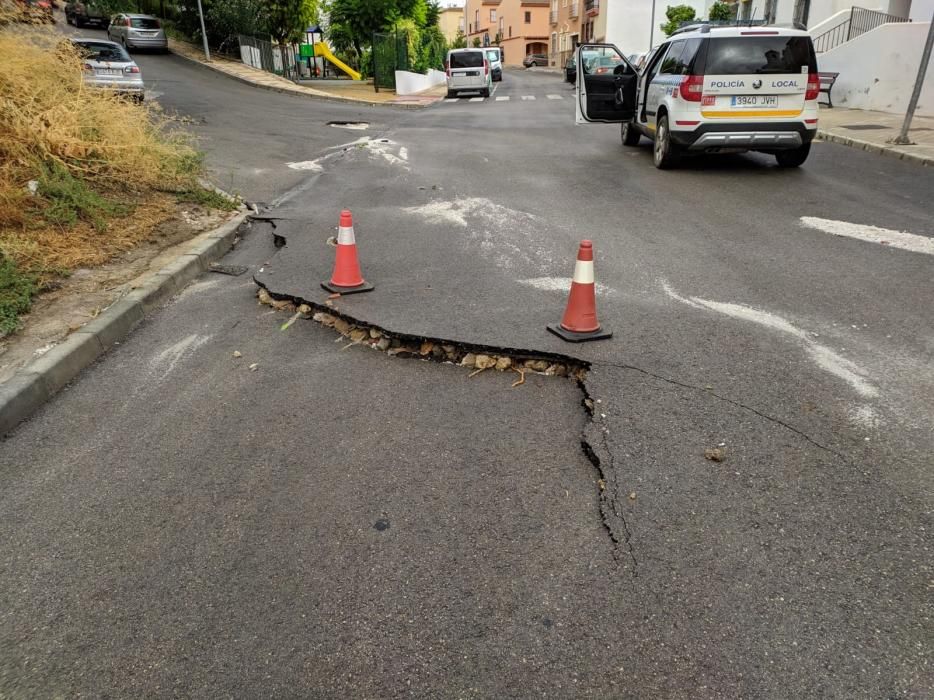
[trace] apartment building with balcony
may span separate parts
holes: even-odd
[[[550,26],[549,57],[550,66],[562,68],[573,53],[577,44],[582,38],[583,0],[550,0],[549,22]]]
[[[438,21],[439,28],[449,43],[454,41],[459,32],[466,34],[466,20],[463,6],[449,6],[440,10]]]
[[[525,57],[530,54],[548,54],[549,28],[548,16],[549,0],[467,0],[464,10],[467,23],[467,33],[468,47],[473,47],[477,38],[481,46],[499,45],[504,51],[505,64],[511,66],[521,66]]]

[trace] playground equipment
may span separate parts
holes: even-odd
[[[315,57],[321,57],[325,59],[337,68],[345,73],[353,79],[357,81],[362,80],[362,75],[348,66],[334,55],[329,48],[324,42],[318,42],[314,44],[314,53]]]

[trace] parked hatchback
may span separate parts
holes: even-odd
[[[72,39],[83,59],[85,82],[95,88],[108,89],[131,97],[138,102],[142,102],[144,98],[144,85],[141,71],[121,45],[111,41],[79,38],[81,39]]]
[[[133,14],[121,14],[113,17],[107,29],[108,38],[121,44],[127,49],[151,49],[163,51],[167,51],[168,47],[166,35],[159,19],[151,15]]]
[[[89,25],[106,26],[107,22],[107,15],[102,8],[93,3],[70,1],[65,4],[64,12],[67,23],[80,28]]]
[[[523,66],[527,68],[531,67],[544,66],[548,66],[548,59],[546,55],[542,54],[528,54],[523,61]]]
[[[492,89],[492,71],[484,50],[479,49],[464,49],[452,50],[448,52],[445,64],[447,80],[447,94],[448,98],[455,97],[461,92],[478,92],[485,97],[489,97]]]

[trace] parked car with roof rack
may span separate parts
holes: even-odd
[[[110,40],[121,43],[127,50],[144,49],[150,49],[167,52],[168,48],[167,38],[159,18],[151,15],[123,13],[113,17],[107,29],[107,35]]]

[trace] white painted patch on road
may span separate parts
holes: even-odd
[[[510,96],[497,96],[494,100],[498,102],[503,101],[508,101],[510,100]]]
[[[156,355],[151,362],[151,368],[153,371],[158,370],[162,370],[161,378],[164,378],[173,371],[180,360],[187,354],[192,352],[209,341],[212,336],[205,336],[192,334],[174,344],[166,348]]]
[[[285,163],[288,167],[294,170],[298,170],[316,172],[323,172],[323,167],[319,162],[320,159],[306,161],[292,162]]]
[[[867,430],[875,429],[879,427],[881,421],[875,409],[871,405],[863,404],[852,408],[848,412],[848,417],[852,423]]]
[[[826,219],[815,217],[801,217],[801,222],[804,226],[842,237],[847,237],[913,252],[934,255],[934,238],[922,236],[906,232],[867,225]]]
[[[866,397],[874,397],[878,395],[878,389],[865,378],[865,371],[830,348],[815,342],[811,336],[780,316],[744,305],[707,300],[695,297],[686,298],[679,295],[664,279],[661,286],[670,298],[695,308],[713,311],[737,319],[758,324],[767,328],[793,337],[803,344],[812,361],[823,370],[845,381],[860,395]]]
[[[444,99],[445,104],[446,103],[455,103],[460,101],[459,98],[453,97],[455,98],[448,98]]]
[[[547,99],[552,100],[562,100],[564,99],[562,95],[554,94],[550,94],[546,95]]]
[[[507,270],[523,270],[525,274],[538,275],[553,274],[558,268],[552,240],[547,231],[549,224],[545,219],[532,214],[505,207],[485,198],[459,198],[452,201],[435,201],[416,207],[406,208],[406,212],[423,218],[428,224],[454,226],[463,230],[466,242],[497,267]],[[563,267],[568,261],[561,259],[560,263]]]
[[[519,280],[519,283],[528,286],[545,291],[549,291],[565,293],[570,291],[572,279],[560,277],[538,277],[540,278],[525,279]],[[596,281],[595,286],[596,294],[604,296],[611,296],[615,294],[616,290]]]
[[[526,101],[535,101],[536,97],[532,95],[523,95],[522,97],[521,95],[521,100]]]
[[[469,98],[469,102],[483,102],[485,98],[483,97],[478,97],[480,96],[476,97]]]
[[[408,151],[406,147],[400,147],[399,150],[399,157],[403,160],[408,160]]]
[[[369,128],[369,123],[365,122],[350,122],[342,123],[333,121],[328,123],[329,126],[347,130],[365,130]]]

